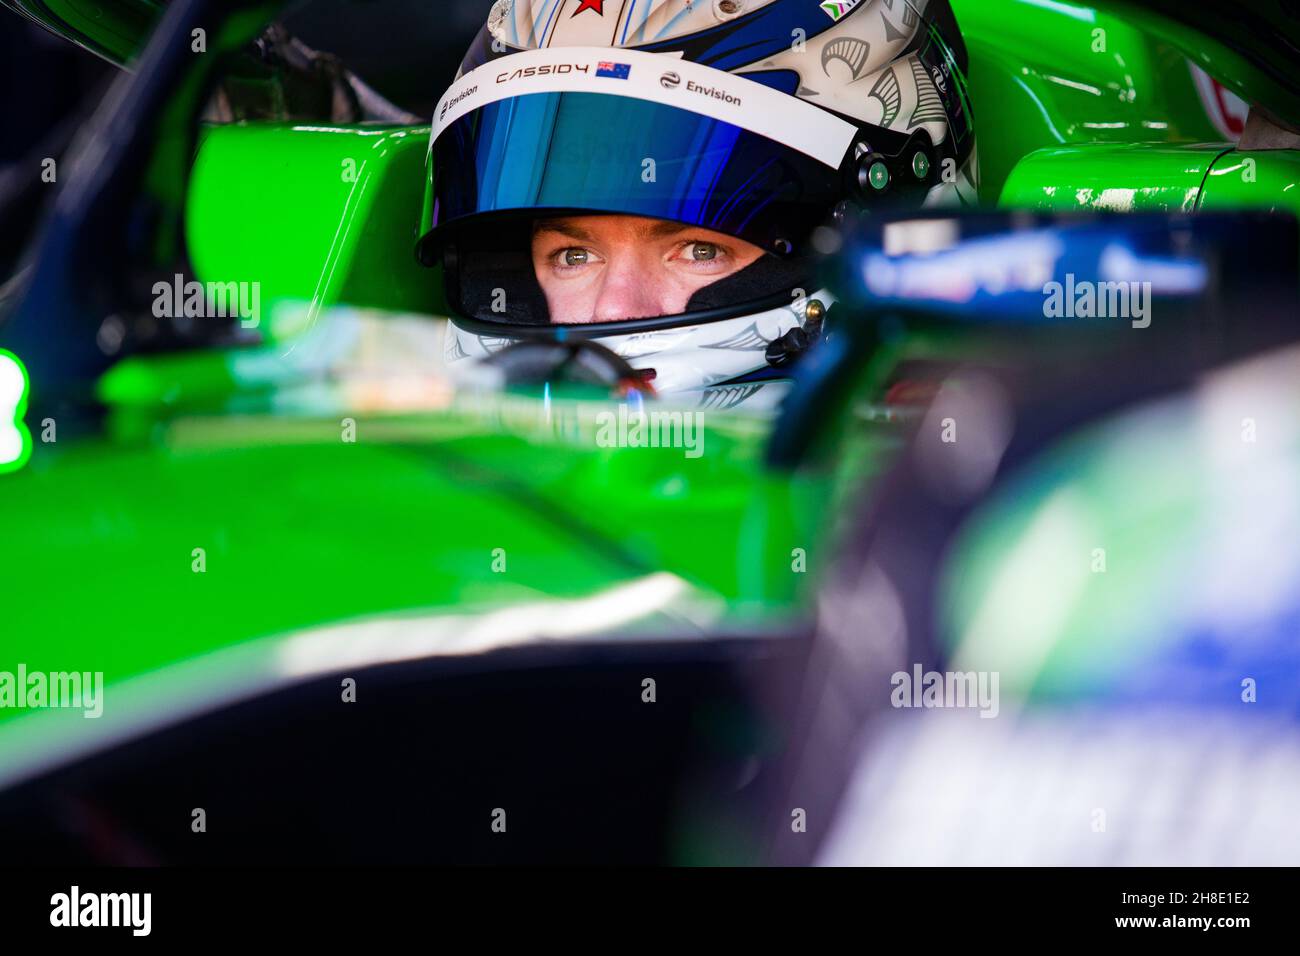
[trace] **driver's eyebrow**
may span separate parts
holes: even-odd
[[[582,242],[595,242],[594,234],[584,229],[571,219],[552,219],[539,221],[534,228],[534,236],[550,233],[557,234],[569,239]],[[650,240],[666,238],[686,232],[692,231],[692,227],[679,222],[664,220],[648,220],[637,227],[637,232],[643,239]]]
[[[536,224],[534,231],[534,236],[546,233],[555,233],[570,239],[585,242],[595,241],[593,235],[570,220],[557,219],[553,220],[544,220]]]
[[[647,224],[640,230],[645,237],[649,239],[667,238],[688,231],[692,231],[692,227],[681,223],[667,220],[656,220]]]

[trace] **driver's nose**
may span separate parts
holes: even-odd
[[[601,283],[593,309],[593,321],[604,322],[638,318],[649,318],[672,314],[666,307],[667,284],[654,281],[652,256],[648,257],[633,246],[610,256],[600,276]]]

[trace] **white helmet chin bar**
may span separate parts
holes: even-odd
[[[677,392],[706,388],[768,367],[765,353],[769,344],[796,327],[804,327],[808,302],[816,299],[828,310],[836,299],[824,288],[811,296],[793,301],[790,305],[724,320],[659,330],[598,336],[597,341],[623,358],[638,370],[654,369],[655,374],[651,382],[657,392]],[[447,362],[488,357],[516,341],[504,328],[501,336],[483,335],[460,328],[452,317],[445,341]]]

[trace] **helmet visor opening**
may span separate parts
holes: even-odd
[[[460,324],[500,335],[512,330],[544,334],[544,330],[588,336],[706,322],[790,304],[805,295],[814,271],[810,260],[798,254],[779,258],[733,238],[672,221],[569,212],[559,217],[499,216],[459,229],[445,268],[447,298]]]

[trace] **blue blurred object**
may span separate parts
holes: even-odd
[[[934,216],[869,222],[847,237],[843,252],[830,263],[832,289],[866,320],[890,312],[924,315],[963,325],[1020,325],[1085,328],[1150,325],[1152,308],[1182,316],[1207,304],[1222,305],[1235,296],[1251,299],[1296,290],[1299,255],[1294,218],[1251,214],[1172,216],[1139,214],[1056,217],[1017,213],[964,217]]]

